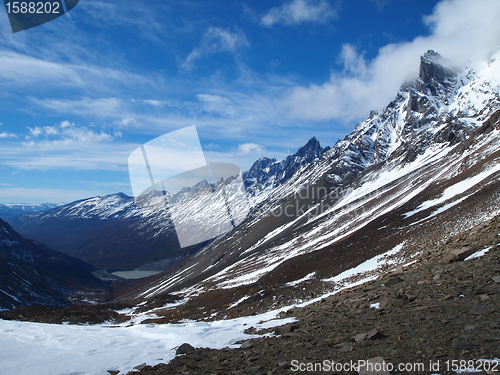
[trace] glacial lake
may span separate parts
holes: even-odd
[[[127,279],[138,279],[147,277],[158,274],[162,271],[146,271],[134,270],[132,271],[119,271],[111,273],[113,274],[113,275]]]

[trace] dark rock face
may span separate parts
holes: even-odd
[[[268,158],[264,157],[256,161],[252,166],[249,171],[243,173],[243,177],[248,194],[253,195],[267,188],[273,188],[288,181],[302,166],[309,164],[316,159],[321,159],[324,153],[328,151],[331,147],[322,148],[318,140],[314,136],[295,153],[278,162],[273,158]]]
[[[178,347],[176,351],[176,355],[185,354],[187,354],[195,351],[196,349],[191,345],[187,343],[184,343]]]
[[[475,77],[471,71],[465,73],[454,68],[447,61],[434,51],[429,51],[421,57],[419,76],[415,82],[408,82],[402,85],[394,100],[380,113],[372,112],[368,118],[357,125],[354,131],[336,144],[330,152],[333,163],[329,172],[329,181],[344,184],[369,167],[392,158],[397,158],[406,155],[405,162],[411,162],[419,155],[424,153],[431,144],[438,143],[446,143],[455,144],[464,140],[473,130],[469,123],[461,120],[462,114],[458,111],[451,113],[448,108],[457,91]],[[443,123],[448,124],[436,133],[431,130]]]
[[[419,78],[416,82],[415,87],[421,92],[428,90],[429,93],[434,96],[441,96],[445,103],[448,104],[448,96],[455,85],[457,80],[457,71],[448,66],[446,61],[437,52],[430,50],[421,57],[419,72]]]
[[[93,268],[84,262],[53,250],[41,244],[27,240],[14,231],[10,225],[0,219],[0,308],[9,309],[19,306],[36,304],[54,306],[64,306],[69,304],[73,298],[77,302],[76,294],[80,295],[79,299],[84,299],[90,294],[99,295],[104,298],[109,292],[102,287],[100,281],[91,274]]]

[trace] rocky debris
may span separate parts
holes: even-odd
[[[279,326],[274,329],[274,333],[277,335],[282,335],[290,333],[294,331],[298,328],[298,325],[294,324],[286,324],[288,325]]]
[[[395,275],[403,274],[404,273],[404,269],[402,265],[398,265],[393,271],[392,269],[392,274]]]
[[[244,349],[249,349],[253,348],[253,344],[250,339],[246,341],[240,346],[240,349],[246,350]]]
[[[404,268],[404,273],[397,276],[400,280],[389,288],[385,284],[395,276],[384,275],[377,279],[323,299],[305,307],[291,309],[280,314],[280,317],[295,317],[297,322],[259,332],[250,329],[249,333],[275,334],[271,338],[266,335],[245,341],[239,349],[226,348],[219,350],[204,348],[176,357],[167,364],[146,367],[138,373],[144,375],[190,374],[269,374],[310,373],[298,370],[298,365],[322,366],[325,360],[331,365],[343,365],[351,362],[378,365],[373,372],[367,372],[360,366],[359,373],[369,374],[429,374],[433,373],[448,374],[444,363],[449,360],[497,359],[500,341],[500,283],[500,251],[491,241],[500,231],[500,216],[490,221],[452,238],[444,244],[438,245],[421,254],[418,261]],[[485,255],[470,260],[444,263],[442,259],[456,249],[463,249],[466,245],[478,249],[491,248]],[[424,371],[388,371],[384,364],[389,365],[422,363],[426,366]],[[325,374],[359,374],[356,370],[331,371],[323,369]],[[429,367],[430,361],[441,364],[439,369]],[[382,308],[371,308],[377,304]]]
[[[384,285],[384,286],[389,287],[391,287],[403,281],[404,280],[398,277],[396,277],[389,279]]]
[[[376,329],[371,330],[371,331],[355,335],[353,338],[356,343],[360,344],[365,341],[367,340],[384,338],[385,337],[381,331]]]
[[[195,351],[196,349],[191,345],[187,343],[184,343],[178,347],[176,351],[176,355],[187,354]]]
[[[41,306],[37,305],[31,306],[18,307],[18,308],[0,313],[0,319],[11,320],[28,321],[55,324],[60,324],[64,323],[71,324],[84,324],[121,323],[130,320],[129,316],[119,314],[114,310],[120,310],[131,306],[125,303],[112,303],[97,305],[72,305],[64,308]]]
[[[461,261],[463,260],[474,253],[478,250],[477,248],[465,247],[463,248],[451,251],[451,253],[445,256],[443,259],[445,263],[451,263],[457,261]]]

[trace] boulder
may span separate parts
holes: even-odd
[[[176,355],[185,354],[187,354],[196,350],[193,346],[187,343],[184,343],[178,347],[176,351]]]
[[[451,251],[449,254],[445,255],[443,259],[445,263],[450,263],[463,260],[477,251],[477,248],[469,247],[463,247],[463,248]]]

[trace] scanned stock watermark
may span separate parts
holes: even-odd
[[[71,10],[78,4],[79,0],[47,0],[25,1],[18,1],[4,0],[6,10],[13,33],[19,32],[25,30],[38,26],[53,20],[67,13]]]
[[[207,163],[195,126],[191,126],[164,135],[154,139],[141,146],[131,153],[128,162],[131,185],[136,205],[144,210],[168,212],[173,223],[181,248],[194,245],[227,233],[244,220],[249,212],[248,200],[240,169],[237,165],[229,163]]]
[[[191,246],[217,237],[230,231],[245,220],[249,213],[250,207],[241,171],[237,165],[229,163],[207,163],[195,126],[190,126],[158,137],[142,145],[132,152],[128,160],[130,180],[135,203],[139,208],[157,213],[166,211],[173,223],[181,247]],[[271,211],[266,213],[276,217],[296,218],[305,216],[308,220],[335,212],[336,206],[342,206],[341,216],[350,221],[365,214],[365,205],[354,202],[347,202],[343,199],[352,194],[352,188],[346,189],[342,187],[330,185],[326,186],[317,183],[299,190],[284,202],[278,199],[279,203],[274,209],[254,207],[258,215],[262,209]],[[267,201],[275,202],[272,194]],[[365,198],[370,196],[374,193],[365,194]]]
[[[366,211],[365,206],[360,204],[344,205],[338,204],[347,196],[352,193],[352,189],[347,189],[341,186],[309,186],[295,193],[291,199],[275,208],[271,210],[271,216],[278,217],[284,216],[290,218],[296,218],[304,216],[309,220],[334,212],[335,208],[342,205],[347,219],[354,219],[363,215]],[[372,196],[374,194],[367,194],[365,198]]]
[[[483,372],[493,373],[500,372],[499,359],[457,360],[432,360],[420,362],[409,362],[395,363],[387,362],[380,357],[366,360],[339,362],[326,359],[321,361],[311,362],[301,362],[297,360],[292,360],[290,364],[290,368],[292,372],[328,372],[333,371],[341,373],[351,372],[366,373],[382,373],[403,372],[412,374],[426,372],[434,372],[438,373],[442,371],[451,372]]]

